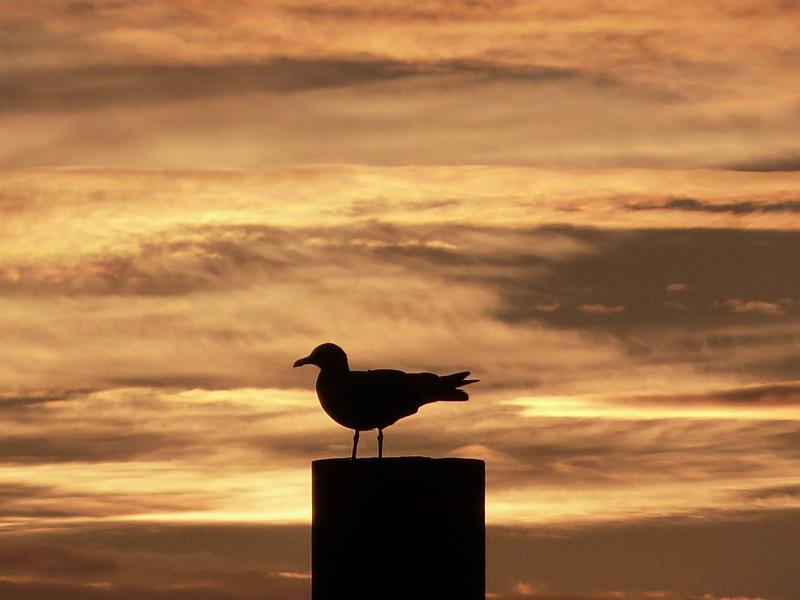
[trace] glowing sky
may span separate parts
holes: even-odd
[[[351,367],[474,372],[469,404],[430,406],[386,431],[386,454],[479,457],[487,460],[488,591],[500,600],[797,600],[800,587],[800,80],[800,4],[792,0],[525,2],[506,0],[391,1],[9,0],[0,6],[0,597],[12,600],[53,597],[81,600],[296,600],[309,598],[310,460],[348,454],[352,435],[326,418],[315,401],[313,368],[292,370],[291,363],[322,341],[336,341],[348,351]],[[364,434],[362,454],[375,452],[373,435]]]

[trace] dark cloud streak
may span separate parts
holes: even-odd
[[[115,573],[119,570],[119,563],[105,556],[93,555],[59,546],[40,544],[21,544],[0,548],[0,574],[16,576],[31,576],[44,579],[55,578],[75,580],[90,579],[106,576]]]
[[[781,212],[794,213],[800,213],[800,200],[790,200],[774,202],[757,202],[751,201],[716,203],[689,198],[673,198],[661,204],[628,204],[627,208],[634,211],[669,210],[716,213],[729,213],[737,215],[745,215],[755,213],[777,213]]]
[[[277,57],[262,63],[236,63],[197,65],[164,64],[136,65],[121,64],[55,69],[46,68],[6,71],[0,83],[0,113],[89,111],[109,107],[124,107],[258,93],[280,94],[381,83],[411,77],[438,77],[457,76],[473,83],[475,78],[481,81],[508,81],[537,85],[561,82],[578,82],[603,90],[617,90],[627,95],[642,96],[657,102],[673,102],[682,100],[682,96],[668,89],[623,80],[612,74],[581,69],[530,64],[518,66],[480,60],[448,60],[424,62],[405,62],[386,59],[306,58]]]
[[[454,20],[469,21],[479,18],[485,21],[509,19],[516,18],[514,9],[519,4],[513,0],[481,0],[479,1],[454,1],[445,3],[401,4],[372,7],[368,5],[335,3],[310,3],[303,5],[286,5],[282,9],[288,14],[313,21],[324,20],[352,22],[350,21],[361,21],[367,23],[403,22],[408,23],[422,22],[431,23],[450,22]]]
[[[800,155],[795,154],[793,155],[788,155],[771,157],[752,160],[748,162],[743,162],[727,165],[727,168],[738,171],[767,173],[772,172],[779,172],[800,171]]]
[[[8,393],[0,392],[0,415],[4,418],[8,418],[9,414],[19,411],[20,409],[41,407],[41,405],[72,400],[83,395],[93,391],[89,389],[72,389],[70,390],[55,390],[24,393],[26,394]]]
[[[151,432],[127,432],[95,430],[72,433],[53,431],[40,435],[5,435],[0,438],[0,464],[31,464],[89,462],[95,463],[100,462],[141,459],[158,456],[175,457],[188,446],[192,446],[200,443],[187,437],[174,434],[162,434]]]
[[[407,65],[389,61],[308,60],[285,58],[278,58],[262,64],[182,65],[129,65],[82,67],[55,70],[45,69],[6,73],[0,85],[0,112],[20,112],[85,111],[110,106],[130,107],[139,104],[159,103],[220,96],[264,92],[283,94],[308,90],[356,85],[405,77],[414,73]]]

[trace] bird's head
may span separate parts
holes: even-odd
[[[323,343],[315,348],[309,355],[296,361],[292,367],[298,367],[309,364],[313,364],[324,370],[331,370],[335,371],[340,370],[349,371],[347,356],[343,349],[337,345],[332,343]]]

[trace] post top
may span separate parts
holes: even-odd
[[[402,456],[404,457],[360,458],[354,460],[350,458],[331,458],[312,460],[312,467],[316,469],[380,468],[393,469],[405,469],[409,468],[424,469],[439,469],[443,468],[458,469],[473,469],[477,468],[485,469],[485,463],[482,459],[456,457],[436,458],[420,456]]]

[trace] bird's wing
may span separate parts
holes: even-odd
[[[351,400],[359,405],[359,411],[363,414],[372,414],[377,419],[392,423],[401,418],[415,413],[422,405],[440,400],[468,400],[467,394],[456,387],[464,384],[465,374],[441,377],[432,373],[407,373],[398,370],[380,369],[367,371],[351,371],[349,375]]]
[[[463,372],[442,376],[427,372],[409,373],[397,370],[381,369],[355,373],[363,373],[360,379],[365,387],[370,389],[378,395],[386,395],[392,398],[407,398],[417,400],[419,406],[426,403],[443,400],[465,400],[469,397],[459,387],[478,381],[466,379],[470,372]]]

